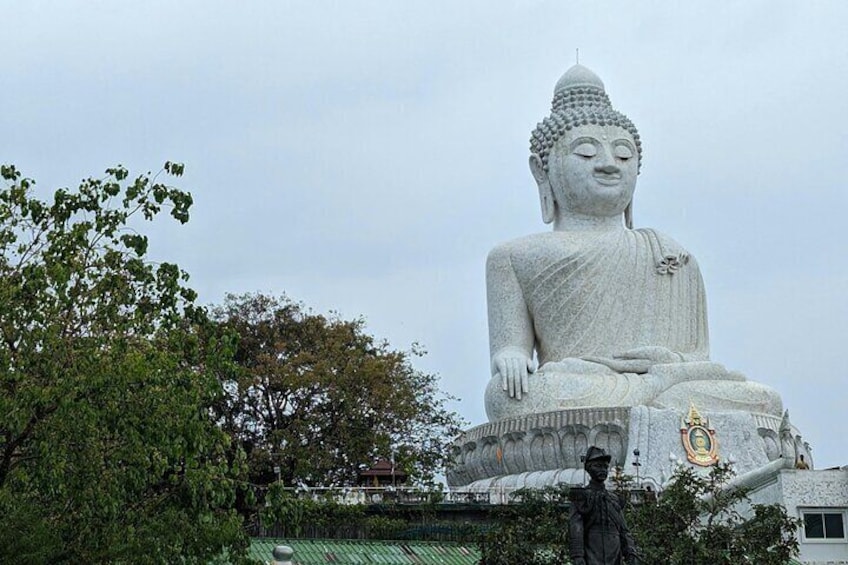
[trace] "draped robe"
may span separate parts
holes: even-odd
[[[661,346],[680,354],[685,361],[707,360],[708,356],[708,335],[704,285],[696,261],[671,239],[651,229],[621,230],[593,235],[552,232],[525,237],[498,247],[490,254],[488,268],[490,339],[493,354],[505,347],[517,345],[531,354],[535,346],[540,366],[568,358],[609,357],[640,346]]]
[[[491,252],[486,265],[491,355],[526,361],[536,353],[540,368],[529,378],[529,389],[519,399],[508,397],[499,374],[488,382],[484,399],[490,421],[569,408],[648,405],[686,410],[691,401],[708,410],[733,410],[780,415],[783,411],[781,397],[773,390],[709,361],[708,332],[704,286],[696,261],[673,240],[651,229],[623,229],[600,233],[556,231],[529,236],[500,245]],[[655,346],[669,351],[650,350],[664,356],[644,374],[617,371],[610,368],[621,361],[612,359],[633,349]]]

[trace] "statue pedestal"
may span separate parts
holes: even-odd
[[[447,474],[448,487],[457,491],[511,490],[525,487],[540,488],[561,483],[583,486],[587,481],[580,458],[591,444],[603,448],[612,458],[612,467],[620,466],[625,473],[639,478],[637,486],[658,489],[671,477],[677,466],[682,464],[706,470],[708,466],[698,465],[689,461],[686,445],[688,414],[677,409],[661,409],[645,406],[617,408],[587,408],[560,410],[491,422],[468,430],[454,442],[454,465]],[[722,461],[731,461],[739,476],[760,469],[783,456],[779,431],[782,419],[773,415],[736,411],[701,412],[705,429],[711,430],[708,441],[715,443],[714,454]],[[808,445],[803,442],[797,429],[791,427],[792,457],[802,454],[812,464]]]

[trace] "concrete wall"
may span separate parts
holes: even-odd
[[[752,502],[759,504],[779,503],[785,506],[790,516],[800,518],[804,509],[823,509],[827,511],[848,511],[848,469],[814,471],[785,469],[780,471],[775,480],[767,483],[758,488],[751,495]],[[848,539],[838,540],[804,540],[803,530],[798,533],[800,545],[800,562],[811,565],[848,565]],[[848,512],[842,520],[848,535]]]

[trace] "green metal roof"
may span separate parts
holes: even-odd
[[[347,565],[478,565],[481,556],[476,545],[443,542],[351,540],[316,539],[292,540],[270,538],[252,538],[248,558],[264,563],[272,563],[272,549],[277,545],[287,545],[294,550],[293,565],[322,565],[326,564]],[[799,561],[790,560],[789,565],[803,565]]]
[[[250,543],[249,558],[269,563],[272,559],[272,550],[277,545],[286,545],[294,549],[293,564],[298,565],[321,565],[325,564],[346,565],[368,565],[372,564],[391,565],[476,565],[480,558],[479,550],[472,544],[455,544],[443,542],[397,542],[365,540],[323,540],[319,539],[299,540],[290,540],[267,538],[253,538]]]

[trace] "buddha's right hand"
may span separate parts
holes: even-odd
[[[499,375],[501,379],[502,389],[508,392],[509,396],[520,400],[523,393],[528,393],[528,375],[536,369],[532,359],[521,351],[510,349],[506,349],[494,355],[492,361],[492,371],[494,376]]]

